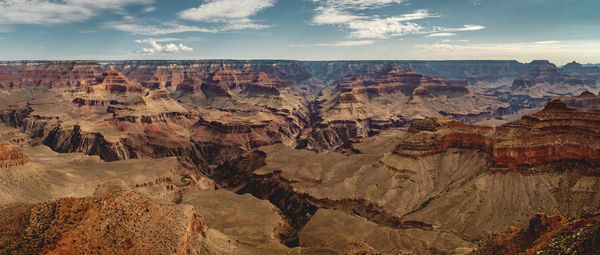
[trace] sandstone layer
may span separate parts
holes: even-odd
[[[0,71],[0,88],[4,89],[8,89],[21,87],[21,82],[17,80],[14,76],[6,72]]]
[[[0,169],[3,168],[9,168],[15,166],[20,166],[24,165],[29,161],[27,156],[19,151],[11,144],[0,144]]]
[[[413,123],[410,130],[418,133],[398,146],[395,151],[398,155],[416,157],[438,152],[451,148],[468,148],[477,149],[489,152],[492,156],[492,165],[500,169],[506,168],[531,167],[565,161],[577,161],[596,166],[600,163],[600,147],[597,147],[600,141],[594,139],[598,136],[597,126],[600,120],[599,112],[591,110],[586,111],[568,108],[566,104],[559,100],[553,100],[540,112],[526,116],[519,120],[496,127],[469,126],[455,121],[444,119],[429,119]]]

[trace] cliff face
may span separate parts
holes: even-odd
[[[482,150],[492,154],[492,164],[499,168],[509,168],[530,167],[565,161],[580,161],[593,166],[600,164],[600,140],[595,139],[600,131],[597,127],[600,122],[600,113],[593,111],[576,110],[569,108],[560,100],[553,100],[541,111],[495,128],[489,127],[471,126],[445,119],[428,120],[414,123],[411,129],[416,133],[414,138],[408,139],[396,148],[395,153],[405,156],[421,156],[439,152],[451,148],[472,148]],[[435,132],[419,132],[429,130]]]
[[[0,71],[0,88],[5,89],[16,88],[21,87],[21,82],[17,80],[14,76],[6,72]]]
[[[600,80],[600,67],[596,66],[584,66],[574,61],[574,62],[569,63],[561,68],[560,67],[560,71],[566,75],[569,75],[570,77],[588,79],[596,80]]]
[[[519,78],[515,79],[511,86],[500,85],[484,93],[498,97],[511,104],[513,110],[519,110],[525,108],[534,108],[543,107],[547,100],[551,98],[569,96],[567,97],[576,96],[586,91],[598,92],[598,87],[591,71],[590,72],[591,76],[587,75],[588,70],[572,76],[570,72],[558,68],[553,64],[545,60],[537,60],[525,65],[526,68]]]
[[[252,70],[256,72],[262,72],[279,77],[282,79],[291,80],[297,83],[303,82],[311,77],[311,73],[303,66],[299,62],[293,61],[278,61],[258,60],[254,61],[228,60],[201,60],[197,61],[129,61],[115,62],[111,64],[115,69],[121,71],[134,80],[149,88],[153,88],[175,86],[179,85],[185,78],[194,78],[199,77],[222,70]]]
[[[24,154],[17,150],[13,145],[9,144],[0,144],[0,169],[3,168],[9,168],[15,166],[20,166],[25,165],[28,161],[28,157]]]
[[[529,87],[538,83],[557,83],[563,81],[563,77],[559,72],[556,66],[548,61],[544,60],[535,60],[528,64],[524,74],[524,78],[516,79],[513,83],[513,88],[516,88],[524,86]]]
[[[197,82],[192,79],[186,79],[177,89],[189,92],[198,91],[198,83],[201,83],[200,88],[205,95],[209,97],[225,97],[230,98],[233,93],[241,93],[252,96],[279,96],[279,90],[286,87],[293,86],[293,82],[289,80],[283,80],[273,74],[269,74],[262,72],[235,70],[228,70],[222,69],[208,74]]]
[[[579,109],[597,109],[598,106],[600,106],[600,96],[598,96],[588,91],[583,91],[580,95],[572,97],[564,97],[558,98],[567,104],[567,106]]]
[[[132,191],[117,182],[113,182],[99,187],[93,197],[79,198],[68,198],[31,205],[22,205],[10,206],[0,209],[1,221],[0,234],[0,249],[3,253],[22,254],[42,253],[47,254],[80,253],[121,254],[141,253],[148,254],[191,254],[192,242],[204,235],[206,230],[205,221],[194,213],[192,206],[172,206],[158,205],[145,196]]]
[[[555,84],[560,83],[573,86],[596,86],[596,80],[588,78],[588,73],[593,76],[594,75],[593,70],[581,70],[584,68],[575,68],[572,66],[568,66],[565,68],[566,74],[561,73],[562,70],[560,70],[553,64],[545,60],[536,60],[529,63],[523,77],[515,80],[512,87],[514,90],[523,87],[531,87],[537,84],[545,83],[550,84]],[[578,76],[573,77],[568,74],[573,73]],[[566,70],[570,70],[572,72],[566,71]],[[578,70],[581,73],[577,73]]]
[[[208,171],[208,163],[217,164],[226,159],[235,158],[242,152],[256,147],[279,142],[290,143],[305,125],[308,119],[304,95],[292,82],[263,72],[218,69],[200,80],[186,77],[189,87],[173,94],[166,90],[148,90],[119,71],[109,69],[78,89],[54,89],[46,91],[35,89],[32,95],[25,99],[6,97],[16,108],[0,111],[0,119],[10,126],[18,128],[30,136],[32,144],[43,144],[59,152],[81,152],[92,155],[98,155],[107,162],[135,158],[155,158],[177,156],[190,167],[202,171]],[[209,96],[216,91],[222,96]],[[49,101],[47,93],[56,98]],[[216,90],[209,91],[208,86],[213,86]]]
[[[356,76],[348,76],[337,82],[337,90],[344,92],[351,92],[355,94],[367,94],[371,96],[378,96],[384,94],[392,94],[400,92],[407,96],[415,95],[418,96],[438,96],[442,95],[455,96],[461,96],[469,93],[468,89],[463,86],[467,84],[466,80],[462,81],[454,80],[447,81],[442,79],[429,77],[412,71],[412,69],[409,65],[406,71],[402,70],[396,63],[391,63],[383,68],[373,79],[367,78],[370,74],[363,74]],[[419,91],[415,91],[418,87]]]
[[[361,73],[345,77],[335,82],[336,86],[323,91],[323,95],[316,101],[321,120],[306,141],[307,147],[318,148],[323,145],[340,144],[346,139],[356,137],[364,137],[376,134],[383,130],[405,126],[409,123],[424,116],[445,116],[469,123],[501,117],[512,112],[508,105],[492,98],[471,93],[465,85],[467,80],[448,80],[428,76],[414,72],[410,64],[404,71],[397,63],[390,63],[373,73]]]
[[[15,73],[15,79],[25,86],[59,87],[63,97],[77,107],[70,111],[76,115],[93,114],[89,125],[80,125],[89,133],[108,136],[101,126],[120,132],[130,129],[131,133],[111,140],[109,147],[120,148],[107,158],[138,157],[154,153],[170,155],[160,146],[142,153],[138,151],[146,141],[152,141],[155,136],[164,136],[167,129],[177,134],[173,144],[183,144],[187,154],[199,155],[194,148],[199,147],[209,155],[222,155],[215,151],[217,141],[204,135],[225,130],[244,130],[238,140],[230,131],[214,136],[238,141],[227,144],[226,152],[243,151],[273,142],[296,143],[301,148],[325,150],[341,145],[349,138],[370,136],[391,128],[405,127],[413,121],[427,117],[446,117],[469,123],[502,118],[523,106],[534,107],[546,100],[547,96],[531,95],[530,91],[520,92],[493,90],[493,95],[503,95],[495,99],[481,93],[477,84],[522,76],[548,81],[560,80],[566,77],[555,66],[546,61],[535,61],[529,64],[521,64],[515,61],[339,61],[327,62],[206,60],[208,61],[119,61],[100,64],[86,61],[5,63],[5,69]],[[146,102],[142,92],[149,90],[171,91],[161,96],[171,98],[160,103]],[[198,138],[186,139],[181,137],[182,130],[190,130]],[[45,137],[53,132],[47,130],[34,135]],[[49,144],[55,140],[43,138]],[[178,132],[172,129],[179,125]]]
[[[137,84],[121,73],[117,71],[111,69],[106,71],[101,75],[95,79],[95,84],[91,85],[88,92],[96,92],[105,91],[111,93],[122,93],[141,92],[145,89],[141,85]]]
[[[437,232],[453,232],[467,238],[481,238],[487,230],[498,231],[513,225],[522,226],[528,222],[530,217],[538,212],[576,216],[586,208],[598,206],[598,151],[598,116],[596,112],[571,109],[559,101],[553,101],[540,112],[497,127],[475,126],[444,118],[431,118],[412,122],[407,132],[387,131],[374,136],[350,140],[335,152],[315,153],[304,150],[295,150],[284,145],[273,145],[260,148],[264,159],[252,161],[250,156],[217,169],[220,174],[217,183],[234,183],[232,190],[251,193],[258,197],[266,197],[280,208],[285,208],[284,213],[297,221],[291,225],[299,230],[298,237],[301,246],[337,250],[359,240],[365,240],[377,250],[394,253],[403,248],[412,249],[421,253],[435,250],[430,246],[399,247],[391,244],[396,236],[402,236],[402,232],[378,235],[392,240],[385,244],[365,233],[375,233],[405,229],[414,235],[420,231],[422,240],[435,236],[448,241]],[[451,243],[448,247],[437,243],[435,252],[445,251],[451,253],[468,249],[468,244]],[[278,187],[273,189],[286,191],[287,196],[277,197],[262,187]],[[366,230],[368,225],[379,226],[378,230]],[[327,232],[322,229],[322,225],[328,225]],[[328,136],[319,136],[327,142]],[[345,129],[351,133],[357,129]]]
[[[350,74],[369,73],[373,73],[383,68],[387,65],[392,62],[396,63],[401,66],[406,66],[411,65],[415,71],[430,76],[438,76],[450,79],[468,80],[472,84],[482,81],[495,81],[508,78],[513,79],[519,77],[525,68],[525,65],[516,61],[317,61],[315,62],[302,62],[315,76],[318,79],[323,81],[327,84],[346,76]]]
[[[93,62],[81,61],[56,61],[58,62],[40,63],[27,63],[25,67],[17,73],[15,74],[25,86],[36,86],[52,88],[59,87],[77,87],[88,84],[96,78],[103,71],[100,65]]]

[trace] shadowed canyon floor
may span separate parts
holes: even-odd
[[[0,62],[0,242],[1,254],[136,254],[444,254],[567,253],[584,244],[582,252],[597,251],[597,214],[586,213],[600,207],[600,126],[598,70],[573,63],[560,68],[544,60],[524,64],[513,61],[334,61],[330,62],[213,60],[209,61],[124,61]]]

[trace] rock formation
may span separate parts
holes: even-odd
[[[92,62],[82,61],[55,61],[57,62],[41,63],[27,63],[26,67],[19,71],[16,75],[19,78],[23,85],[30,86],[36,86],[52,88],[78,87],[92,83],[97,76],[102,73],[100,65]]]
[[[512,225],[525,229],[530,218],[538,212],[576,217],[587,207],[598,207],[599,181],[597,169],[600,164],[598,89],[586,80],[593,79],[592,71],[574,64],[559,68],[543,60],[524,65],[515,61],[265,61],[203,60],[199,61],[110,61],[102,63],[79,61],[57,62],[40,61],[0,62],[5,78],[21,83],[24,89],[0,90],[0,144],[0,159],[0,211],[6,222],[0,245],[9,254],[20,244],[24,253],[59,253],[67,249],[82,253],[95,253],[98,245],[113,253],[144,253],[144,249],[170,254],[256,254],[376,252],[395,254],[411,250],[418,254],[465,254],[471,252],[487,231],[500,231]],[[123,179],[130,190],[102,188],[93,196],[95,185],[114,178]],[[187,231],[197,222],[194,211],[208,220],[202,231]],[[152,220],[164,215],[169,226],[160,230]],[[522,107],[536,107],[546,103],[545,109],[514,112]],[[502,122],[493,126],[471,125],[486,120]],[[510,81],[521,78],[515,91]],[[157,245],[157,236],[170,236]],[[35,230],[42,235],[21,235]]]
[[[513,83],[513,89],[524,87],[530,87],[536,84],[541,83],[545,83],[552,84],[561,82],[565,79],[559,72],[557,67],[553,64],[546,60],[535,60],[529,63],[525,73],[524,78],[516,79]]]
[[[530,108],[543,107],[547,100],[551,98],[563,96],[575,96],[587,91],[598,92],[598,88],[595,80],[589,76],[572,76],[567,72],[561,71],[553,64],[545,60],[536,60],[528,64],[526,69],[520,78],[514,80],[511,86],[501,86],[493,89],[490,94],[501,98],[510,103],[514,110],[519,110],[525,108]]]
[[[600,121],[600,113],[596,111],[585,111],[568,108],[561,100],[553,100],[541,111],[535,114],[524,117],[520,120],[508,123],[496,128],[471,126],[445,119],[433,119],[416,122],[410,127],[412,131],[434,131],[433,133],[425,132],[416,134],[414,138],[408,139],[397,147],[395,151],[398,155],[416,157],[439,152],[451,148],[473,148],[489,152],[492,156],[492,164],[499,168],[507,168],[530,167],[571,160],[582,161],[593,166],[600,164],[600,140],[595,140],[599,131],[596,127]]]
[[[0,169],[3,168],[9,168],[15,166],[20,166],[25,165],[28,161],[28,160],[27,156],[16,149],[13,145],[9,144],[0,144]]]
[[[333,145],[341,145],[347,138],[370,136],[387,129],[402,127],[416,119],[420,119],[424,116],[444,116],[470,123],[502,117],[513,112],[508,105],[489,97],[472,94],[464,85],[467,81],[448,80],[431,77],[414,72],[410,66],[403,70],[395,63],[390,63],[374,74],[370,73],[365,73],[350,75],[336,82],[336,88],[326,89],[317,102],[322,121],[305,140],[306,147],[319,149]]]
[[[0,72],[0,88],[5,89],[16,88],[21,87],[21,82],[17,80],[14,76],[8,73],[1,71]]]
[[[282,61],[260,60],[253,61],[233,60],[200,60],[188,61],[168,60],[150,61],[129,61],[115,62],[111,65],[117,70],[121,71],[129,77],[147,87],[178,86],[185,78],[196,78],[201,77],[219,70],[251,70],[255,72],[262,72],[279,77],[282,79],[289,80],[299,83],[310,78],[312,74],[300,63],[296,61]]]
[[[489,82],[494,82],[499,80],[508,79],[512,80],[520,76],[526,67],[526,65],[515,61],[321,61],[317,62],[306,62],[304,63],[313,74],[317,78],[327,83],[337,80],[350,74],[369,73],[373,73],[387,65],[391,62],[394,62],[401,66],[410,66],[417,72],[425,74],[429,76],[439,76],[449,79],[468,80],[471,85],[482,81]]]
[[[574,61],[572,62],[567,64],[561,68],[560,67],[560,71],[571,77],[595,80],[600,80],[600,67],[596,66],[592,66],[586,67]]]
[[[128,253],[149,254],[191,254],[192,242],[203,235],[206,230],[204,220],[194,213],[192,206],[186,205],[171,206],[159,205],[153,202],[147,197],[126,188],[123,183],[113,182],[99,187],[93,197],[79,198],[68,198],[31,205],[14,205],[0,209],[1,220],[0,229],[0,249],[2,253],[17,254],[47,253],[54,254],[68,253],[109,254],[124,254]]]
[[[251,71],[230,70],[222,69],[208,74],[206,78],[202,82],[202,90],[207,96],[226,97],[231,97],[232,91],[236,91],[251,95],[279,95],[279,89],[292,85],[291,81],[282,80],[275,76],[267,74],[263,72],[258,73]],[[189,91],[189,85],[183,85],[188,87]]]
[[[594,109],[600,106],[600,96],[598,96],[588,91],[584,91],[584,92],[577,96],[571,97],[564,97],[558,98],[567,104],[567,106],[579,109]]]
[[[201,90],[202,80],[200,79],[195,79],[190,77],[186,77],[182,82],[177,85],[177,91],[181,91],[185,93],[192,93],[197,92]]]
[[[342,92],[351,92],[355,94],[368,94],[371,96],[378,96],[382,94],[391,94],[400,92],[407,96],[438,96],[442,95],[457,96],[468,94],[470,92],[463,85],[467,84],[467,80],[461,81],[452,80],[447,81],[437,78],[430,77],[414,72],[409,65],[405,72],[395,63],[391,63],[386,66],[377,74],[375,79],[367,79],[368,75],[360,76],[349,76],[340,80],[337,85],[337,89]],[[420,88],[419,92],[414,90]]]
[[[89,88],[91,92],[96,92],[105,91],[111,93],[123,93],[142,92],[144,88],[140,85],[134,82],[120,72],[111,69],[106,71],[95,80],[96,84],[93,85]]]
[[[343,254],[348,255],[381,255],[384,254],[376,250],[372,247],[368,245],[365,241],[357,241],[352,248],[349,249]]]
[[[558,215],[550,216],[543,214],[538,214],[531,219],[527,228],[521,229],[513,227],[504,232],[498,233],[491,233],[481,240],[476,254],[566,254],[597,254],[600,250],[600,216],[596,215],[587,215],[573,219],[569,219]]]

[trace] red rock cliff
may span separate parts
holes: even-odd
[[[25,164],[29,161],[27,156],[23,153],[19,152],[13,145],[9,144],[0,144],[0,168],[8,168],[14,166],[24,165]]]
[[[536,114],[525,116],[521,119],[498,127],[473,126],[446,119],[434,119],[417,121],[412,125],[410,130],[415,134],[398,145],[395,151],[397,155],[416,157],[439,152],[449,148],[472,148],[479,149],[489,152],[494,166],[502,168],[509,168],[528,167],[570,160],[578,161],[595,166],[600,166],[600,111],[586,110],[579,110],[568,108],[561,100],[555,100],[548,103],[544,109]]]

